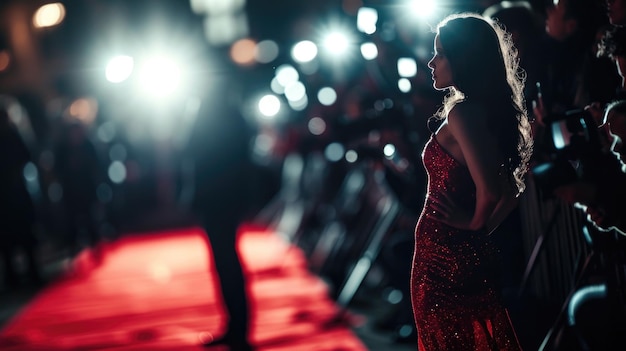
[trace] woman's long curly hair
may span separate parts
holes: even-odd
[[[525,189],[524,179],[533,149],[533,141],[523,93],[525,76],[519,65],[518,57],[509,34],[497,23],[473,13],[462,13],[448,16],[436,26],[436,32],[449,62],[455,87],[451,87],[435,117],[443,119],[456,104],[462,101],[476,102],[485,106],[486,116],[490,131],[495,135],[505,158],[505,166],[512,182],[517,186],[519,196]]]

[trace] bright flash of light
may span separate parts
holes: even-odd
[[[106,79],[110,82],[115,83],[119,83],[124,81],[129,78],[133,71],[134,65],[134,61],[132,57],[123,55],[121,55],[113,58],[109,61],[106,67],[105,73]]]
[[[177,64],[172,60],[162,57],[158,57],[150,60],[143,66],[139,77],[142,90],[151,96],[162,97],[168,96],[175,92],[180,82],[181,72]]]
[[[65,16],[65,8],[62,3],[52,3],[41,6],[35,13],[33,17],[33,24],[36,28],[40,28],[51,27],[60,24],[63,20]]]
[[[378,19],[378,14],[377,10],[372,8],[363,7],[358,10],[357,17],[357,29],[362,32],[368,34],[372,34],[376,32],[376,26]]]
[[[297,43],[293,48],[291,52],[291,55],[294,60],[301,63],[311,62],[318,54],[318,49],[314,42],[308,40],[304,40]]]
[[[259,100],[258,107],[261,114],[266,117],[274,117],[280,111],[281,103],[279,99],[274,95],[269,94],[264,96]]]
[[[418,17],[423,18],[427,18],[431,16],[435,12],[436,8],[436,4],[434,0],[411,0],[410,5],[414,14]]]
[[[400,77],[412,77],[416,75],[417,73],[417,64],[416,62],[413,58],[409,58],[405,57],[403,58],[399,58],[397,62],[397,69]]]
[[[364,59],[369,60],[374,60],[378,55],[378,51],[377,47],[374,43],[370,42],[366,42],[368,43],[363,43],[360,48],[361,53]]]
[[[323,41],[323,45],[327,52],[331,53],[331,54],[340,56],[344,55],[347,51],[350,43],[348,37],[345,33],[339,31],[335,31],[330,33],[325,37]]]

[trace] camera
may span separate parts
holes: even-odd
[[[602,181],[601,177],[606,164],[607,156],[603,150],[596,122],[587,111],[581,109],[569,110],[564,113],[549,116],[545,121],[547,135],[544,143],[545,161],[538,164],[532,168],[535,180],[546,196],[550,196],[557,187],[579,181],[584,181],[594,184]]]

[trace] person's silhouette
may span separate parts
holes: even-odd
[[[250,192],[248,187],[252,179],[251,162],[249,155],[249,141],[251,137],[251,130],[238,108],[237,101],[233,101],[235,90],[229,89],[237,80],[216,78],[212,82],[217,89],[203,101],[190,143],[191,155],[194,160],[196,190],[193,205],[193,210],[199,218],[208,237],[216,269],[218,275],[224,303],[229,316],[226,334],[218,338],[211,337],[201,342],[206,346],[221,344],[228,345],[231,350],[252,350],[248,341],[249,321],[249,304],[242,266],[237,250],[237,233],[239,225],[250,209]]]
[[[0,111],[0,253],[3,257],[5,286],[14,287],[21,281],[15,262],[15,256],[20,248],[24,251],[27,262],[27,272],[31,283],[40,284],[42,281],[35,253],[37,245],[37,240],[33,228],[36,218],[34,205],[26,187],[23,176],[23,169],[30,159],[30,152],[24,143],[18,131],[11,122],[7,111],[3,107]]]
[[[63,202],[65,206],[67,227],[69,233],[69,244],[74,255],[81,251],[84,247],[93,247],[99,242],[93,214],[98,203],[96,189],[102,175],[97,152],[95,147],[88,137],[86,128],[80,121],[74,121],[66,126],[65,134],[55,150],[56,162],[56,172],[63,189]]]

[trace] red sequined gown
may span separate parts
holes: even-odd
[[[500,301],[497,280],[498,265],[496,248],[484,231],[470,231],[454,228],[430,218],[432,199],[447,193],[450,199],[472,213],[475,206],[475,187],[467,167],[454,159],[432,136],[425,147],[422,156],[428,175],[428,190],[424,207],[416,227],[415,244],[411,281],[411,291],[414,314],[418,335],[418,350],[423,351],[446,350],[521,350],[507,312]]]

